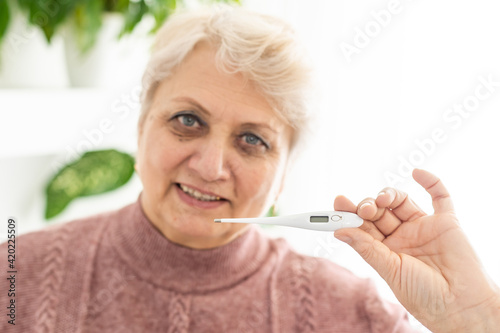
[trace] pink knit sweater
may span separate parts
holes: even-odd
[[[7,315],[9,280],[0,278],[0,303],[2,310],[0,332],[242,332],[349,332],[375,332],[386,333],[411,331],[404,308],[381,301],[370,281],[355,277],[348,271],[326,260],[309,257],[293,252],[284,240],[268,239],[255,226],[232,242],[216,249],[196,250],[177,245],[164,238],[146,218],[138,201],[117,211],[54,226],[18,237],[16,241],[16,326],[9,324]],[[5,243],[0,246],[6,263],[7,249]],[[2,274],[7,274],[6,264],[2,264]]]

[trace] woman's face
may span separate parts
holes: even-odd
[[[279,194],[284,176],[292,132],[291,128],[277,117],[263,96],[240,74],[228,74],[219,72],[215,66],[214,50],[208,44],[199,44],[170,77],[162,82],[156,90],[150,110],[139,130],[138,152],[136,168],[144,186],[141,201],[144,211],[153,224],[171,241],[193,248],[208,248],[220,246],[234,239],[247,225],[213,223],[214,218],[247,217],[259,216],[270,207]]]

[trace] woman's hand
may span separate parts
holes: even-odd
[[[449,194],[440,179],[425,170],[415,169],[412,176],[431,196],[434,209],[434,215],[427,215],[404,193],[393,188],[385,188],[376,199],[370,198],[364,199],[357,207],[345,197],[340,196],[335,199],[334,209],[354,212],[364,219],[364,223],[360,228],[344,229],[335,232],[335,237],[349,244],[374,268],[389,285],[398,299],[414,317],[434,332],[500,332],[500,294],[498,289],[489,279],[483,269],[479,260],[458,223]]]

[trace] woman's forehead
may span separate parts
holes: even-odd
[[[162,81],[155,94],[153,104],[153,108],[164,106],[177,107],[193,107],[210,118],[231,118],[238,117],[242,123],[260,123],[277,131],[283,128],[286,124],[277,117],[276,113],[267,100],[252,83],[240,73],[231,74],[220,71],[215,64],[215,52],[206,46],[194,50],[184,61],[170,77]]]

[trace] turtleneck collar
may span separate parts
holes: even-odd
[[[119,216],[110,226],[109,234],[111,246],[117,251],[119,256],[135,273],[139,278],[149,281],[158,286],[184,293],[202,293],[226,287],[234,284],[255,272],[262,264],[270,252],[270,243],[266,237],[261,234],[257,227],[252,226],[241,235],[229,243],[217,248],[203,250],[188,248],[172,242],[163,236],[145,216],[139,201],[125,207],[118,212]]]

